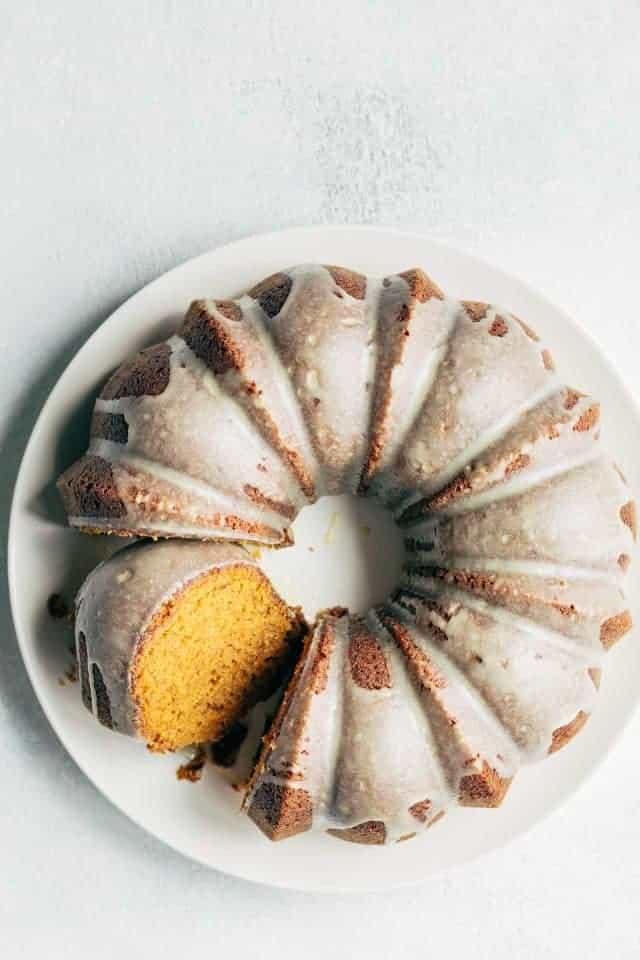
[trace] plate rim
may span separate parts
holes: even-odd
[[[101,795],[132,822],[179,854],[203,866],[235,878],[269,887],[326,894],[372,892],[413,886],[452,866],[426,871],[423,877],[347,884],[338,880],[332,889],[279,878],[258,877],[226,866],[217,866],[193,851],[186,851],[161,829],[153,829],[101,787],[62,732],[50,704],[47,693],[40,688],[33,662],[35,656],[21,623],[17,584],[17,532],[21,490],[25,483],[31,454],[47,421],[47,415],[58,397],[64,393],[66,377],[94,340],[116,316],[130,308],[133,302],[151,288],[160,285],[189,265],[193,265],[223,251],[231,251],[254,242],[285,241],[298,235],[366,233],[381,239],[397,236],[409,241],[422,242],[489,271],[495,276],[517,285],[563,319],[572,333],[582,338],[597,354],[607,372],[616,382],[631,413],[640,422],[640,403],[595,335],[529,283],[487,260],[417,230],[405,230],[394,226],[358,224],[319,224],[253,233],[214,247],[182,261],[138,289],[121,303],[86,338],[67,363],[42,404],[23,450],[12,493],[7,544],[7,567],[11,616],[18,646],[33,692],[54,734],[76,765]],[[503,837],[489,849],[458,860],[457,866],[479,859],[526,835],[559,809],[574,794],[585,786],[611,752],[619,743],[640,705],[640,689],[606,747],[591,762],[569,794],[554,801],[544,812],[515,833]]]

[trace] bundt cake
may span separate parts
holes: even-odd
[[[103,725],[118,732],[143,739],[152,751],[167,751],[219,738],[250,706],[273,691],[284,670],[299,653],[303,625],[299,614],[287,607],[242,547],[232,544],[193,543],[174,540],[160,543],[138,542],[122,550],[98,566],[87,578],[77,596],[75,626],[77,657],[83,703]]]
[[[150,537],[247,540],[282,546],[291,541],[290,524],[303,507],[326,494],[349,493],[375,497],[392,512],[405,538],[406,566],[402,581],[386,603],[358,616],[332,614],[320,617],[295,670],[247,791],[246,811],[272,840],[317,827],[345,839],[374,843],[401,839],[431,825],[451,803],[497,806],[520,763],[537,760],[566,743],[587,719],[598,684],[602,654],[632,626],[622,587],[636,533],[636,515],[623,476],[600,449],[598,403],[558,380],[550,353],[530,327],[503,309],[476,301],[452,301],[419,269],[375,280],[341,267],[298,266],[267,278],[237,300],[196,300],[175,336],[127,361],[108,381],[95,405],[89,450],[58,482],[71,524],[86,531]],[[143,688],[131,658],[151,608],[119,595],[114,607],[129,626],[116,658],[101,629],[85,629],[91,591],[117,570],[105,565],[82,590],[78,622],[79,653],[86,695],[100,715],[103,685],[114,684],[108,715],[122,728],[144,730],[145,739],[165,749],[205,735],[200,727],[167,736],[144,720],[135,699]],[[279,611],[266,645],[280,657],[292,620],[245,557],[238,565]],[[255,617],[234,644],[236,663],[257,629]],[[132,556],[148,557],[174,546],[144,548]],[[208,718],[206,736],[222,726]],[[247,611],[255,601],[247,588]]]

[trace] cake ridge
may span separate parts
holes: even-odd
[[[331,718],[330,732],[327,742],[327,751],[329,775],[323,807],[321,808],[318,826],[327,829],[334,825],[332,815],[337,800],[340,757],[344,748],[343,737],[346,693],[345,686],[347,651],[347,617],[342,617],[335,619],[331,618],[332,628],[335,632],[335,645],[331,655],[330,671],[333,666],[335,697]]]
[[[550,381],[513,411],[507,412],[500,420],[495,421],[451,462],[444,471],[434,477],[426,491],[421,491],[405,497],[393,507],[397,519],[401,520],[404,513],[415,504],[427,497],[433,497],[443,490],[453,479],[464,471],[472,461],[506,436],[521,418],[532,410],[539,404],[550,397],[557,389],[557,383]]]
[[[320,478],[320,467],[314,452],[308,429],[296,398],[290,379],[287,375],[275,346],[271,331],[262,314],[256,310],[256,334],[265,348],[269,363],[276,368],[281,375],[274,378],[276,388],[284,388],[286,393],[286,402],[295,413],[296,427],[299,428],[304,439],[303,457],[308,460],[313,479],[313,489],[310,493],[311,500],[318,495],[317,485]],[[240,302],[244,301],[246,297],[242,297]]]
[[[356,465],[353,487],[353,493],[363,493],[363,475],[374,440],[374,427],[375,405],[378,379],[381,360],[379,338],[381,322],[382,303],[384,288],[382,279],[374,279],[367,283],[365,295],[365,303],[368,308],[372,318],[369,336],[371,347],[368,353],[368,360],[365,387],[369,395],[364,440],[360,462]]]
[[[542,363],[538,350],[509,313],[499,317],[494,307],[487,305],[486,315],[476,322],[471,318],[462,304],[458,303],[454,323],[447,339],[446,355],[442,358],[426,404],[422,408],[389,474],[396,491],[388,502],[394,511],[411,495],[423,494],[447,481],[447,473],[455,474],[461,470],[473,454],[473,445],[486,446],[485,436],[504,429],[502,421],[513,419],[513,405],[522,410],[536,402],[538,392],[551,391],[554,376]],[[526,374],[501,383],[501,390],[489,387],[489,374],[496,376],[496,364],[501,363],[503,382],[508,358]],[[498,335],[493,331],[498,318],[504,326]],[[440,446],[447,459],[433,456]],[[480,377],[481,364],[485,369]]]
[[[290,292],[279,309],[265,319],[287,374],[291,379],[300,408],[308,426],[312,445],[322,471],[324,492],[332,493],[356,489],[367,438],[369,404],[366,395],[366,377],[371,361],[372,346],[371,337],[373,319],[367,298],[355,298],[337,284],[331,272],[323,266],[303,266],[284,271],[292,280]]]
[[[404,626],[409,628],[418,644],[426,650],[440,672],[445,676],[449,676],[468,698],[474,709],[495,732],[499,737],[505,741],[517,760],[517,766],[509,775],[513,775],[522,761],[522,750],[496,712],[494,705],[489,702],[458,664],[453,661],[445,652],[437,647],[417,623],[415,616],[395,598],[388,603],[391,614]],[[424,598],[416,595],[417,600],[424,603]]]
[[[456,666],[445,657],[446,669],[442,671],[442,663],[434,655],[434,647],[425,633],[414,625],[395,618],[388,607],[380,616],[384,628],[404,658],[403,668],[409,673],[416,688],[420,687],[419,701],[434,742],[440,765],[450,790],[449,806],[456,802],[465,804],[464,781],[470,775],[483,777],[486,766],[494,771],[504,786],[505,792],[519,764],[519,748],[476,690],[466,686],[463,675],[459,680]],[[498,736],[495,757],[485,747]],[[469,708],[471,716],[464,716],[465,707]],[[461,694],[465,706],[460,701]]]
[[[457,304],[445,298],[443,294],[422,270],[414,270],[385,277],[380,284],[378,310],[388,321],[384,325],[378,320],[375,339],[377,361],[371,395],[371,410],[368,445],[361,472],[359,491],[364,492],[374,483],[381,472],[394,461],[395,454],[423,407],[436,375],[439,363],[450,335]],[[429,347],[429,362],[425,362],[423,351],[415,343],[417,334],[431,334],[423,314],[431,314],[434,304],[448,310],[450,315],[443,331]],[[394,379],[397,394],[401,391],[408,376],[413,380],[409,400],[401,414],[400,422],[393,423]],[[419,286],[423,287],[423,296],[416,296],[415,284],[410,283],[408,273],[418,274]],[[418,360],[418,369],[407,373],[412,360]]]
[[[624,582],[624,571],[619,571],[582,566],[562,564],[541,560],[505,559],[490,557],[477,557],[452,554],[447,557],[446,569],[452,571],[479,571],[493,573],[521,573],[535,576],[555,578],[559,577],[570,580],[584,579],[604,582],[619,586]],[[431,569],[445,569],[441,565],[409,560],[406,565],[407,571],[417,567],[427,567]]]
[[[596,579],[582,576],[567,578],[554,571],[554,575],[541,576],[539,571],[506,571],[504,566],[496,570],[456,568],[450,562],[447,568],[410,566],[405,569],[402,582],[416,594],[427,598],[436,595],[454,596],[470,605],[474,597],[498,611],[503,610],[516,619],[514,627],[524,619],[544,631],[570,654],[573,647],[577,659],[586,656],[600,662],[605,648],[625,633],[631,627],[631,618],[620,583],[609,579]]]
[[[237,369],[231,370],[220,376],[220,386],[239,403],[238,390],[232,393],[229,389],[228,377],[234,373],[241,381],[243,389],[241,393],[243,404],[254,413],[258,421],[257,427],[264,439],[288,464],[307,499],[314,500],[320,469],[311,445],[308,431],[294,394],[292,386],[274,344],[272,335],[259,302],[247,293],[231,302],[240,313],[233,323],[219,311],[217,300],[194,301],[187,315],[200,304],[215,316],[224,328],[227,336],[233,341],[242,360]],[[273,411],[266,410],[258,401],[267,387],[264,376],[267,372],[273,374],[269,386],[279,397],[287,414],[291,417],[296,443],[286,442],[273,418]],[[263,351],[252,359],[247,349],[252,339]],[[238,338],[239,334],[247,332],[244,347]],[[266,362],[266,369],[260,369],[260,359]]]
[[[233,497],[217,489],[208,483],[200,481],[183,471],[170,468],[159,462],[148,457],[135,454],[130,454],[121,449],[120,445],[108,440],[100,438],[95,438],[90,442],[89,453],[108,459],[112,462],[118,462],[129,465],[151,475],[164,480],[186,491],[190,490],[196,492],[201,496],[226,506],[231,509],[233,505]],[[252,519],[264,521],[265,517],[282,520],[282,515],[277,511],[270,511],[266,509],[257,510],[248,497],[245,508],[249,513],[255,509],[255,515]]]
[[[544,560],[570,565],[590,565],[605,570],[618,570],[620,556],[627,554],[633,543],[632,531],[623,522],[620,514],[629,493],[608,460],[598,458],[513,497],[492,502],[475,511],[443,517],[433,514],[411,529],[405,539],[409,552],[418,552],[426,565],[444,566],[450,556],[462,554],[508,560]],[[585,527],[585,516],[591,517],[589,528]]]
[[[440,588],[434,585],[432,593],[418,581],[412,578],[411,583],[413,590],[426,600],[445,595],[457,602],[481,614],[485,614],[495,620],[529,633],[537,638],[546,645],[580,662],[583,661],[590,666],[599,666],[604,656],[604,652],[601,645],[587,646],[574,641],[559,631],[541,625],[529,617],[515,614],[506,606],[500,606],[475,594],[471,591],[464,591],[445,585]]]
[[[503,484],[497,484],[488,490],[473,494],[456,501],[450,506],[443,508],[437,512],[446,517],[476,511],[491,503],[509,499],[527,492],[569,472],[603,458],[602,453],[595,447],[562,463],[525,474],[516,474],[512,480]]]
[[[173,336],[170,341],[177,341],[188,357],[191,364],[202,377],[203,382],[214,396],[220,394],[224,395],[230,406],[234,411],[239,424],[251,435],[259,439],[269,447],[276,458],[280,453],[272,444],[269,438],[262,436],[261,432],[234,395],[225,389],[222,378],[218,378],[208,366],[193,352],[188,343],[178,336]],[[304,497],[304,493],[298,479],[293,475],[292,480],[300,494]],[[301,506],[304,500],[298,500],[297,507]]]
[[[533,487],[585,460],[598,455],[598,432],[592,429],[597,423],[597,405],[588,397],[564,385],[537,405],[523,413],[505,435],[476,456],[443,488],[432,495],[416,501],[399,516],[400,525],[411,525],[429,512],[447,513],[475,508],[484,501],[512,495],[519,487]]]
[[[406,653],[399,645],[398,640],[389,622],[391,615],[390,606],[381,605],[370,612],[371,621],[375,621],[375,627],[378,634],[383,633],[386,637],[393,651],[399,655],[397,662],[401,665],[396,669],[402,669],[408,676],[416,692],[416,701],[419,705],[420,712],[428,729],[431,740],[440,755],[431,712],[429,708],[430,704],[438,712],[444,712],[443,706],[435,700],[434,694],[439,685],[439,678],[432,679],[428,686],[424,685],[430,694],[429,698],[420,695],[416,685],[416,677],[413,673]],[[445,770],[443,760],[440,756],[440,767],[452,798],[457,794],[457,788],[450,782],[449,771]]]

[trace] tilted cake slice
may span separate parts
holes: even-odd
[[[106,728],[143,740],[152,751],[163,752],[220,738],[254,703],[272,693],[298,653],[305,626],[298,612],[288,608],[244,549],[232,544],[191,543],[174,540],[155,544],[138,542],[119,551],[89,574],[77,596],[75,626],[76,648],[83,703]]]

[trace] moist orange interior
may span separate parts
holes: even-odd
[[[200,578],[162,606],[142,639],[132,674],[133,695],[137,706],[140,730],[150,749],[158,752],[175,750],[192,744],[215,740],[252,704],[272,690],[286,662],[297,652],[297,638],[300,632],[299,618],[281,600],[259,570],[239,565],[212,571]]]

